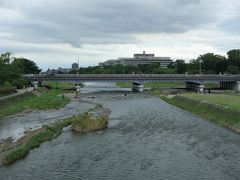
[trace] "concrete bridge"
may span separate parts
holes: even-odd
[[[225,89],[229,89],[240,90],[240,75],[193,75],[173,74],[56,74],[52,75],[25,75],[24,78],[31,82],[36,81],[34,82],[51,81],[66,81],[75,83],[94,82],[137,82],[142,84],[146,82],[186,82],[186,88],[193,89],[198,91],[202,91],[205,83],[220,83],[220,88]]]

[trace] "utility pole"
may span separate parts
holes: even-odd
[[[202,60],[200,58],[199,63],[199,73],[200,77],[202,73],[201,70],[201,64]]]
[[[79,60],[78,58],[78,63],[77,74],[79,74]]]

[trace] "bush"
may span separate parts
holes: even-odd
[[[15,93],[16,92],[15,88],[11,87],[0,87],[0,94],[8,94]]]
[[[3,83],[3,87],[12,87],[12,84],[10,82],[6,81]]]
[[[18,87],[17,88],[17,89],[21,89],[27,85],[27,84],[26,80],[22,79],[16,79],[14,83],[14,86]]]
[[[84,113],[83,115],[73,118],[72,129],[78,132],[84,133],[85,132],[95,131],[99,130],[104,129],[107,127],[108,121],[106,116],[99,116],[95,118],[91,117],[88,113]]]

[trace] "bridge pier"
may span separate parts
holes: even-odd
[[[235,84],[235,90],[240,91],[240,81],[237,81]]]
[[[186,89],[195,90],[193,91],[202,92],[204,89],[204,84],[196,82],[186,82]]]
[[[231,90],[235,90],[240,91],[240,81],[229,81],[225,82],[220,82],[220,88],[223,89],[227,90],[227,89]]]
[[[32,82],[34,89],[35,91],[38,87],[39,82],[38,81],[34,81]]]
[[[81,89],[80,91],[81,86],[78,84],[77,83],[75,87],[76,89],[76,96],[74,97],[79,98],[80,96]]]
[[[132,85],[132,91],[135,92],[141,92],[143,89],[143,85],[142,84],[137,82],[133,82]]]
[[[223,89],[228,89],[240,91],[240,81],[229,81],[227,82],[220,82],[220,88]]]

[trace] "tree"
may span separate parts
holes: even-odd
[[[22,74],[29,74],[38,73],[41,71],[40,70],[34,62],[30,60],[23,58],[16,58],[12,56],[12,53],[8,52],[7,52],[0,55],[0,85],[3,86],[10,83],[13,86],[20,88],[27,84],[25,83],[27,82],[22,79]]]
[[[198,62],[200,63],[201,60],[201,67],[204,72],[208,74],[217,74],[221,72],[225,72],[227,68],[227,60],[224,56],[213,54],[215,53],[205,53],[207,54],[200,55],[197,59]]]
[[[14,58],[14,59],[12,63],[12,64],[22,70],[20,71],[24,74],[37,74],[41,72],[41,68],[40,70],[39,68],[36,64],[36,63],[28,59],[24,58]]]
[[[12,57],[11,58],[12,54],[11,52],[7,52],[0,55],[0,65],[3,65],[10,64]]]
[[[185,61],[181,59],[180,60],[176,60],[175,62],[176,70],[178,74],[182,74],[186,72],[187,67]]]
[[[199,72],[199,60],[195,59],[194,59],[190,60],[190,61],[187,65],[187,72],[191,74],[198,74]]]
[[[232,50],[231,50],[227,52],[228,60],[229,65],[236,66],[238,66],[240,69],[240,49],[234,49]]]
[[[184,60],[180,59],[178,60],[176,60],[176,61],[169,64],[168,67],[168,68],[173,69],[175,69],[178,74],[182,74],[186,72],[187,68],[187,65]]]
[[[234,66],[230,65],[231,66],[228,66],[227,72],[231,74],[239,74],[239,70],[238,66]]]
[[[12,63],[12,58],[13,60],[12,54],[9,52],[8,52],[0,55],[0,85],[2,85],[6,82],[8,82],[12,84],[14,83],[14,80],[21,77],[21,74],[19,68],[15,67]]]
[[[221,56],[220,57],[219,55],[218,60],[216,64],[216,73],[223,73],[227,71],[228,65],[228,61],[225,57]]]

